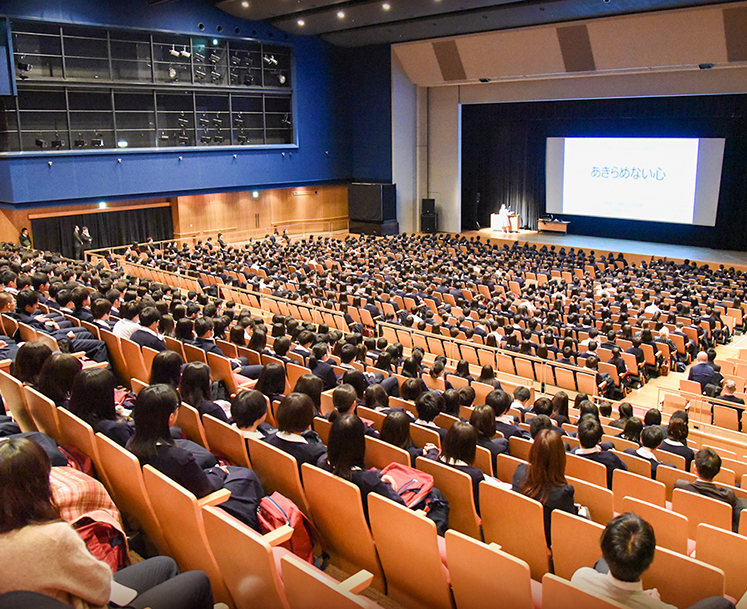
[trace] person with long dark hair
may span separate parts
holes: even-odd
[[[182,368],[184,362],[181,355],[175,351],[168,350],[158,353],[153,359],[149,383],[150,385],[161,384],[168,384],[177,389],[180,383]]]
[[[530,452],[528,464],[521,464],[516,469],[512,483],[513,490],[521,493],[538,501],[543,504],[546,541],[549,549],[551,545],[551,514],[554,509],[558,509],[574,514],[578,514],[574,502],[574,489],[567,481],[565,477],[566,455],[561,435],[553,430],[543,430],[538,433],[533,442]]]
[[[79,372],[74,381],[68,408],[74,414],[89,424],[95,432],[99,432],[124,447],[134,433],[132,425],[126,420],[117,414],[115,403],[115,396],[116,378],[109,370],[98,368],[87,368]]]
[[[182,401],[196,409],[202,416],[208,414],[228,424],[228,418],[222,407],[211,399],[210,382],[210,369],[208,365],[202,362],[190,362],[183,368],[179,386],[179,391]]]
[[[150,465],[194,494],[198,499],[222,488],[231,489],[231,497],[219,506],[254,529],[259,531],[256,510],[264,493],[261,484],[253,471],[242,467],[230,466],[215,466],[202,469],[191,452],[177,445],[170,432],[170,425],[174,424],[181,399],[175,389],[169,385],[159,384],[144,388],[138,395],[133,413],[136,432],[126,446],[138,459],[142,465]]]
[[[0,594],[15,591],[38,592],[75,608],[107,606],[117,588],[113,583],[130,588],[134,599],[111,606],[126,605],[134,609],[213,609],[213,599],[210,582],[206,574],[198,571],[181,574],[172,558],[160,556],[143,561],[112,574],[110,567],[92,556],[79,535],[68,523],[62,521],[50,487],[50,463],[46,454],[36,443],[24,438],[17,438],[0,443],[0,573]]]
[[[57,407],[66,407],[69,400],[75,378],[82,368],[80,360],[71,354],[57,352],[48,357],[42,366],[37,379],[37,389],[54,402]]]

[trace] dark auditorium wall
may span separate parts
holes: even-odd
[[[745,251],[747,247],[747,233],[742,229],[747,223],[747,95],[699,96],[613,99],[468,105],[462,107],[462,209],[463,227],[472,229],[475,219],[483,226],[489,226],[489,216],[504,199],[527,207],[521,218],[534,218],[532,228],[536,229],[536,218],[545,212],[545,141],[547,137],[599,136],[618,137],[699,137],[726,138],[723,168],[716,227],[705,227],[575,216],[563,216],[570,221],[569,233]],[[480,205],[475,202],[479,191]]]
[[[314,36],[292,36],[263,23],[238,20],[212,6],[207,0],[182,0],[149,7],[146,0],[0,0],[0,16],[165,31],[199,35],[198,23],[205,23],[205,33],[214,33],[220,24],[226,36],[233,37],[236,26],[242,31],[238,36],[292,45],[295,63],[294,91],[297,144],[270,149],[188,150],[160,152],[131,150],[67,152],[60,154],[24,153],[22,157],[0,157],[0,202],[18,207],[48,204],[57,201],[91,202],[102,199],[130,199],[330,183],[362,179],[391,180],[390,64],[388,46],[364,52],[333,47]]]

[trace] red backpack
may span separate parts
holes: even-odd
[[[394,489],[400,496],[408,507],[413,507],[425,499],[429,495],[433,488],[434,484],[434,480],[431,475],[411,467],[406,466],[398,463],[391,463],[381,471],[382,478],[390,483]]]
[[[294,530],[293,536],[281,546],[287,549],[296,555],[314,565],[313,547],[315,539],[319,541],[321,546],[321,539],[313,524],[297,506],[294,502],[277,492],[273,492],[271,496],[266,496],[261,499],[257,513],[260,530],[264,535],[284,525],[291,526]]]

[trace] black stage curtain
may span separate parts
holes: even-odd
[[[75,226],[87,227],[92,237],[92,249],[120,246],[145,241],[147,237],[151,237],[156,241],[173,239],[173,225],[171,207],[167,206],[129,210],[81,214],[36,219],[32,219],[32,229],[35,248],[61,253],[63,256],[72,257],[74,251],[73,234]]]
[[[701,227],[684,225],[576,216],[563,216],[570,221],[569,233],[745,251],[747,245],[747,178],[747,95],[700,96],[512,103],[463,106],[462,111],[462,229],[474,230],[478,222],[483,227],[490,225],[490,214],[498,211],[503,202],[520,214],[522,225],[536,230],[537,220],[545,211],[545,150],[547,137],[693,137],[726,139],[716,227]]]

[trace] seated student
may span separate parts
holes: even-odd
[[[692,462],[695,457],[695,453],[687,444],[687,439],[689,431],[688,424],[689,417],[685,411],[677,411],[671,415],[667,430],[667,436],[660,446],[660,450],[678,454],[684,457],[686,461],[686,471],[690,471]]]
[[[399,388],[399,393],[401,398],[408,401],[415,402],[420,396],[427,389],[420,379],[412,378],[406,378]]]
[[[590,415],[584,415],[578,425],[578,437],[581,447],[573,449],[572,453],[602,464],[607,468],[607,482],[608,488],[612,489],[612,480],[614,469],[621,469],[627,471],[627,466],[622,462],[618,456],[611,452],[602,448],[599,444],[603,434],[601,425],[598,419]]]
[[[490,450],[493,470],[496,471],[498,454],[508,454],[509,450],[509,443],[507,439],[496,437],[495,418],[493,408],[487,405],[476,406],[470,418],[469,423],[478,430],[478,434],[477,445]]]
[[[654,531],[650,524],[635,514],[626,513],[612,519],[605,528],[600,542],[603,559],[594,568],[584,567],[577,569],[570,582],[593,595],[609,598],[628,607],[636,609],[676,609],[673,605],[662,602],[656,589],[644,590],[641,577],[653,562],[656,548],[656,540]],[[733,609],[733,604],[723,597],[710,597],[695,604],[689,609]]]
[[[555,421],[557,426],[560,427],[565,423],[570,423],[569,412],[569,399],[567,393],[564,391],[558,391],[553,397],[551,401],[552,403],[552,413],[549,417]]]
[[[744,411],[745,400],[735,395],[737,388],[736,382],[732,379],[729,379],[724,382],[723,391],[718,397],[721,400],[728,402],[730,407],[737,411],[738,425],[739,431],[742,431],[742,415]],[[726,404],[720,403],[717,404],[723,406]]]
[[[643,423],[639,418],[633,416],[627,420],[624,430],[616,436],[624,439],[641,444],[641,433],[644,428]]]
[[[196,409],[201,416],[208,414],[223,422],[228,423],[228,418],[223,407],[211,399],[210,380],[211,371],[208,365],[202,362],[190,362],[183,367],[179,387],[179,391],[182,401]]]
[[[287,356],[287,354],[290,349],[292,344],[290,338],[286,336],[281,336],[276,338],[273,344],[271,355],[286,363],[297,363],[296,361]]]
[[[409,453],[412,467],[415,467],[417,457],[424,456],[434,459],[438,456],[439,451],[435,444],[428,443],[422,448],[417,447],[413,442],[410,435],[410,429],[411,419],[405,411],[393,409],[386,416],[383,422],[379,438],[383,441],[403,449]]]
[[[135,434],[128,443],[127,447],[138,459],[141,465],[148,464],[187,489],[199,499],[217,490],[224,488],[231,491],[231,496],[220,507],[255,530],[259,530],[256,512],[264,492],[258,479],[252,470],[235,466],[215,466],[203,469],[191,452],[176,444],[170,433],[170,425],[174,423],[180,402],[178,393],[170,385],[160,384],[143,388],[138,395],[133,412],[135,424]]]
[[[694,462],[697,480],[693,482],[678,479],[675,483],[675,488],[689,491],[730,504],[732,508],[733,517],[732,522],[733,532],[738,533],[740,516],[745,504],[737,497],[732,489],[717,486],[713,481],[720,471],[721,467],[721,458],[712,448],[702,448],[695,456]]]
[[[210,581],[204,573],[197,571],[180,574],[173,560],[167,557],[155,557],[118,571],[113,577],[109,565],[93,557],[80,537],[69,524],[60,520],[60,511],[53,498],[50,482],[50,465],[48,457],[36,443],[22,438],[0,442],[0,502],[3,506],[0,521],[0,594],[15,591],[38,592],[58,600],[65,605],[82,608],[107,606],[112,596],[112,582],[126,586],[136,593],[134,600],[119,602],[135,609],[213,609],[213,602]],[[34,607],[38,605],[19,603],[19,607]]]
[[[314,418],[314,407],[311,398],[304,394],[298,393],[292,393],[282,399],[275,416],[278,424],[278,431],[265,438],[266,442],[292,455],[296,460],[300,471],[303,463],[309,463],[315,465],[327,452],[325,447],[318,435],[310,429]]]
[[[332,398],[334,409],[327,414],[326,418],[332,422],[338,417],[343,414],[357,414],[357,394],[355,389],[352,385],[344,384],[335,388],[332,394]],[[359,417],[363,421],[366,428],[366,434],[377,439],[380,434],[374,429],[372,421]]]
[[[245,438],[263,439],[277,430],[266,422],[268,407],[267,398],[257,390],[245,390],[238,393],[233,399],[231,405],[231,417],[233,421],[233,426],[237,427]]]
[[[131,334],[130,339],[141,347],[146,346],[159,352],[167,350],[168,348],[159,336],[157,332],[158,325],[161,319],[161,313],[154,307],[145,307],[139,314],[139,318],[140,328],[135,331]]]
[[[443,398],[437,391],[426,391],[416,400],[415,405],[418,417],[413,423],[418,426],[425,427],[432,429],[438,432],[442,440],[446,434],[446,430],[438,427],[434,420],[443,409]]]
[[[458,390],[458,394],[460,403],[460,406],[472,407],[474,403],[476,397],[476,393],[474,388],[470,386],[466,386],[468,387],[463,387]]]
[[[460,418],[460,404],[459,395],[456,389],[451,388],[444,391],[442,395],[444,402],[444,407],[443,414],[445,414],[456,418]]]
[[[525,420],[525,414],[531,410],[528,406],[531,394],[528,388],[523,386],[519,386],[514,390],[513,397],[513,402],[510,407],[515,408],[521,412],[521,417],[523,423]]]
[[[321,342],[316,342],[312,348],[312,354],[307,360],[308,366],[312,373],[323,381],[323,390],[328,390],[337,386],[337,379],[333,367],[326,359],[328,352],[327,343]]]
[[[67,407],[75,378],[82,368],[82,364],[80,360],[71,354],[56,352],[45,360],[38,375],[36,389],[53,401],[57,407]]]
[[[284,365],[274,362],[270,362],[264,366],[254,387],[258,391],[262,393],[272,401],[281,400],[284,396],[286,384],[286,377]]]
[[[94,319],[93,323],[105,330],[112,331],[115,324],[109,320],[112,307],[110,301],[104,298],[97,298],[91,305],[90,310]]]
[[[534,439],[527,464],[522,463],[516,469],[512,483],[512,489],[536,500],[543,504],[545,532],[547,547],[551,547],[551,514],[554,509],[559,509],[577,515],[577,509],[574,503],[574,488],[565,480],[566,455],[561,436],[554,430],[539,430]]]
[[[469,362],[463,359],[462,359],[457,363],[455,371],[452,375],[462,378],[466,380],[470,383],[474,380],[470,373]]]
[[[463,472],[471,477],[475,507],[479,515],[480,510],[479,497],[479,483],[487,478],[481,470],[474,465],[478,434],[477,429],[471,425],[460,421],[453,424],[446,434],[442,439],[442,451],[438,460]]]
[[[315,417],[321,413],[321,396],[323,388],[323,383],[320,378],[312,374],[307,373],[300,376],[292,390],[293,392],[305,394],[310,397],[314,405],[314,411]]]
[[[631,404],[623,402],[618,407],[619,418],[609,423],[609,426],[614,427],[620,429],[625,429],[626,423],[634,414],[633,407]]]
[[[139,320],[138,316],[141,308],[139,301],[131,300],[122,303],[120,310],[120,319],[114,325],[112,332],[120,338],[124,338],[129,339],[133,333],[140,328]]]
[[[480,375],[476,380],[478,382],[491,385],[497,390],[501,390],[502,388],[500,382],[495,375],[494,368],[489,364],[487,364],[482,367]]]
[[[201,317],[194,321],[194,326],[196,337],[191,340],[191,344],[202,349],[207,353],[213,353],[217,355],[224,356],[222,351],[215,342],[214,337],[215,322],[210,317]],[[257,379],[263,367],[262,365],[249,365],[248,358],[230,358],[231,369],[236,371],[243,376],[254,379]]]
[[[627,448],[623,452],[645,459],[651,463],[651,478],[656,481],[656,476],[657,468],[663,464],[656,456],[653,451],[659,448],[663,440],[663,434],[658,426],[650,426],[643,429],[640,436],[642,445],[639,449]]]
[[[319,460],[319,466],[356,485],[360,489],[363,509],[367,520],[368,514],[367,496],[372,492],[383,496],[404,506],[404,502],[393,486],[393,479],[383,475],[379,469],[365,469],[365,431],[363,422],[354,414],[346,414],[338,417],[330,429],[328,454]],[[434,487],[431,493],[427,517],[435,522],[440,536],[448,529],[448,503],[440,492]],[[411,509],[420,509],[424,507],[422,501]]]
[[[495,423],[496,431],[501,432],[506,440],[515,435],[525,439],[529,439],[529,434],[515,424],[514,418],[508,413],[511,403],[511,397],[501,389],[497,389],[490,392],[486,397],[486,405],[490,406],[493,410],[495,415]]]

